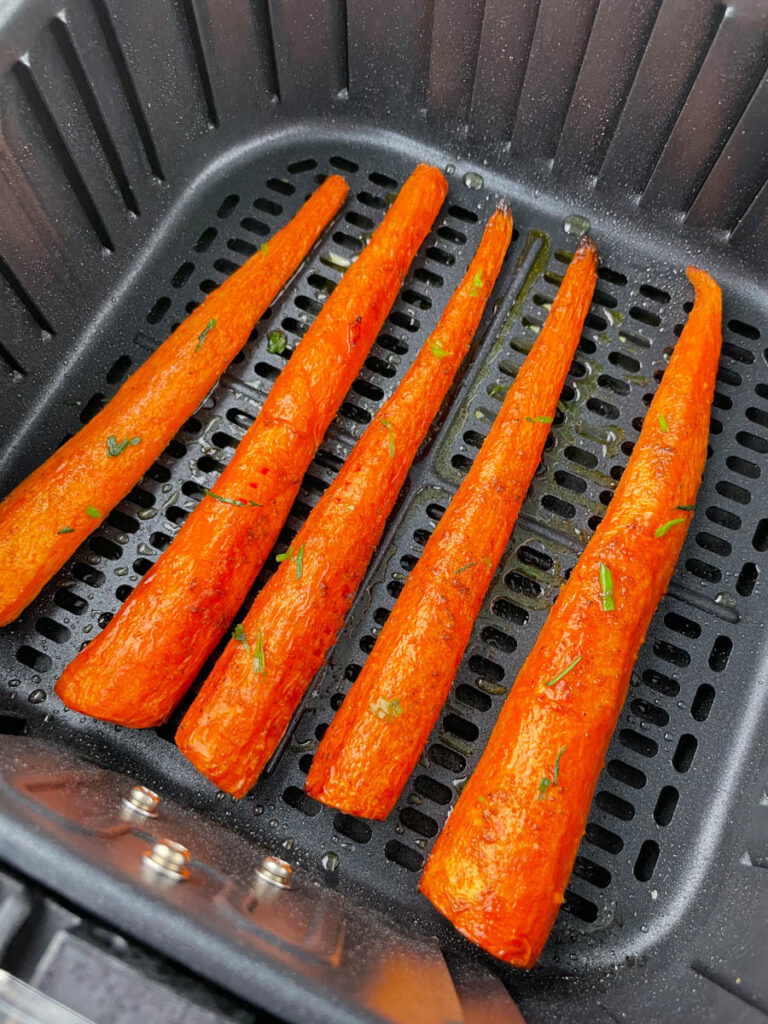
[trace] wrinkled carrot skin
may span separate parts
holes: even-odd
[[[53,575],[141,477],[196,408],[249,337],[252,327],[294,272],[343,203],[349,190],[343,179],[334,175],[321,185],[291,221],[191,313],[150,358],[130,376],[107,406],[13,491],[0,506],[0,627],[15,619]],[[139,436],[140,441],[111,458],[107,446],[109,436],[119,443]],[[99,515],[88,515],[89,506]]]
[[[301,479],[337,409],[352,384],[398,292],[412,258],[430,228],[448,189],[438,170],[421,164],[411,175],[367,247],[334,290],[269,393],[260,414],[240,442],[231,461],[211,489],[217,495],[243,502],[256,501],[259,507],[230,505],[206,495],[171,544],[103,632],[77,657],[60,678],[55,691],[68,706],[100,718],[135,727],[156,725],[167,718],[232,620],[276,540],[300,486]]]
[[[239,798],[249,791],[274,752],[301,699],[338,634],[417,451],[467,351],[497,277],[512,234],[512,218],[505,208],[492,215],[474,259],[436,326],[403,381],[372,422],[290,546],[294,559],[284,562],[257,597],[242,625],[252,650],[261,629],[267,674],[254,673],[253,657],[240,641],[231,639],[182,722],[175,738],[183,753],[216,785]],[[301,550],[301,577],[295,561]]]
[[[434,848],[421,881],[421,891],[466,936],[500,959],[521,967],[531,967],[542,950],[563,899],[605,755],[625,698],[631,672],[651,619],[673,573],[692,513],[676,507],[694,504],[706,459],[710,412],[721,343],[721,298],[719,286],[704,272],[690,267],[687,273],[697,292],[695,304],[648,412],[639,438],[606,514],[558,598],[509,695],[483,755]],[[600,562],[612,572],[615,611],[604,611],[599,577]],[[553,779],[555,761],[562,750],[556,782],[539,795],[542,778]],[[543,685],[579,657],[579,663],[552,686]],[[681,516],[686,521],[655,537],[658,527]]]
[[[546,322],[519,372],[473,465],[425,547],[358,678],[319,745],[305,787],[310,796],[352,815],[383,820],[392,810],[421,753],[449,691],[491,578],[500,560],[541,455],[562,387],[581,333],[596,281],[597,251],[593,241],[585,239],[572,260]],[[399,701],[401,714],[381,719],[370,711],[379,701]]]

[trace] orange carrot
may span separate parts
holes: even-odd
[[[501,557],[542,452],[589,306],[596,281],[597,251],[592,240],[583,241],[572,260],[546,322],[507,395],[501,409],[473,465],[425,547],[360,674],[322,740],[305,785],[310,796],[350,814],[382,820],[390,813],[420,754],[444,702],[465,649],[488,586]],[[391,714],[377,714],[382,707],[393,709]]]
[[[55,690],[68,706],[95,716],[135,727],[155,725],[167,718],[232,620],[276,540],[298,490],[303,475],[337,409],[354,380],[399,289],[409,265],[437,213],[448,188],[438,170],[421,164],[412,174],[370,242],[330,296],[270,392],[259,415],[238,446],[232,460],[182,528],[174,542],[151,569],[106,629],[78,656],[61,677]]]
[[[625,698],[631,672],[652,616],[667,587],[687,531],[706,458],[710,411],[721,344],[721,296],[719,286],[704,272],[690,267],[687,273],[697,292],[695,304],[645,419],[642,431],[602,523],[582,554],[516,680],[481,759],[434,848],[421,883],[422,891],[462,933],[492,954],[520,967],[531,967],[543,947],[563,899],[605,755]]]
[[[294,540],[276,574],[267,583],[226,648],[182,722],[176,737],[179,747],[202,773],[223,789],[240,798],[251,788],[276,748],[300,700],[336,638],[412,462],[468,348],[498,274],[511,237],[512,219],[506,208],[493,214],[479,247],[461,283],[403,381],[372,422]],[[254,649],[260,644],[264,655],[258,665],[254,661]]]
[[[0,627],[13,620],[34,598],[51,577],[141,477],[196,408],[249,337],[252,327],[293,273],[346,198],[348,188],[343,179],[335,175],[324,182],[291,221],[191,313],[150,358],[131,375],[108,405],[0,503]]]

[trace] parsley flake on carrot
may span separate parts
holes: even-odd
[[[203,330],[199,333],[196,347],[194,352],[198,352],[201,348],[207,336],[216,325],[216,318],[211,318]]]
[[[685,523],[685,519],[681,517],[675,519],[669,520],[658,527],[654,532],[654,537],[659,538],[663,537],[669,530],[678,525]]]
[[[127,438],[118,444],[116,436],[112,435],[107,438],[107,445],[108,457],[116,458],[120,455],[130,446],[136,446],[141,442],[141,438],[137,436],[131,438]]]

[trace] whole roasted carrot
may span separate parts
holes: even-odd
[[[372,422],[294,540],[279,569],[262,590],[181,723],[176,739],[180,748],[201,772],[223,789],[240,798],[252,787],[284,732],[300,700],[336,638],[420,444],[441,403],[468,348],[498,274],[511,237],[512,218],[503,207],[491,217],[479,247],[461,283],[403,381]],[[260,649],[264,657],[254,660],[254,649]]]
[[[293,273],[346,198],[348,187],[341,177],[329,177],[288,224],[211,294],[125,382],[109,404],[0,503],[0,627],[15,619],[51,577],[141,477],[196,408],[249,337],[254,324]]]
[[[448,693],[491,578],[499,562],[540,458],[566,375],[579,339],[596,281],[597,251],[592,240],[584,240],[573,258],[545,324],[519,372],[474,463],[424,549],[361,672],[321,742],[308,776],[306,790],[311,796],[346,813],[382,820],[389,814],[416,763]]]
[[[334,290],[269,393],[260,414],[241,441],[229,465],[181,529],[175,540],[145,577],[104,631],[78,656],[61,677],[55,690],[66,704],[85,713],[130,726],[151,726],[167,718],[232,620],[276,540],[298,490],[303,475],[337,409],[354,380],[399,289],[410,262],[429,229],[448,190],[444,178],[437,169],[421,164],[411,175],[366,248]]]
[[[631,672],[652,616],[667,587],[686,534],[706,458],[710,411],[721,344],[721,298],[719,286],[704,272],[690,267],[687,273],[696,290],[696,302],[648,412],[638,440],[605,517],[582,554],[514,684],[485,751],[433,851],[422,879],[421,890],[462,933],[491,953],[517,966],[530,967],[540,954],[561,904],[607,749],[625,698]]]

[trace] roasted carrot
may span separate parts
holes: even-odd
[[[346,813],[382,820],[389,814],[416,763],[448,693],[491,578],[499,562],[540,458],[591,300],[596,279],[597,251],[592,240],[584,240],[573,258],[545,324],[519,372],[474,463],[424,549],[361,672],[321,742],[308,775],[306,790],[311,796]]]
[[[378,413],[284,555],[281,566],[256,599],[183,720],[176,737],[179,747],[198,769],[221,788],[240,798],[250,789],[277,746],[299,702],[337,636],[416,453],[466,353],[500,269],[511,235],[512,221],[507,209],[499,209],[490,219],[480,245],[462,281],[402,383]],[[254,663],[254,649],[260,644],[264,661]]]
[[[399,289],[409,265],[437,213],[448,188],[438,170],[422,164],[412,173],[371,241],[334,290],[269,393],[260,414],[241,441],[231,461],[182,528],[173,543],[150,570],[110,624],[70,665],[57,684],[57,693],[68,706],[101,718],[136,727],[155,725],[167,718],[232,620],[276,540],[298,490],[303,475],[337,409],[354,380]]]
[[[6,497],[0,506],[0,626],[12,621],[140,478],[195,409],[249,337],[252,327],[293,273],[346,198],[348,187],[342,178],[333,175],[322,184],[291,221],[191,313],[150,358],[130,376],[107,406]]]
[[[520,967],[530,967],[541,952],[563,899],[605,755],[624,702],[633,665],[651,619],[667,587],[689,525],[706,458],[710,411],[721,343],[721,296],[719,287],[705,272],[689,267],[688,274],[697,294],[695,304],[648,412],[638,440],[606,514],[560,594],[505,703],[487,747],[436,844],[422,877],[421,890],[463,934],[492,954]]]

